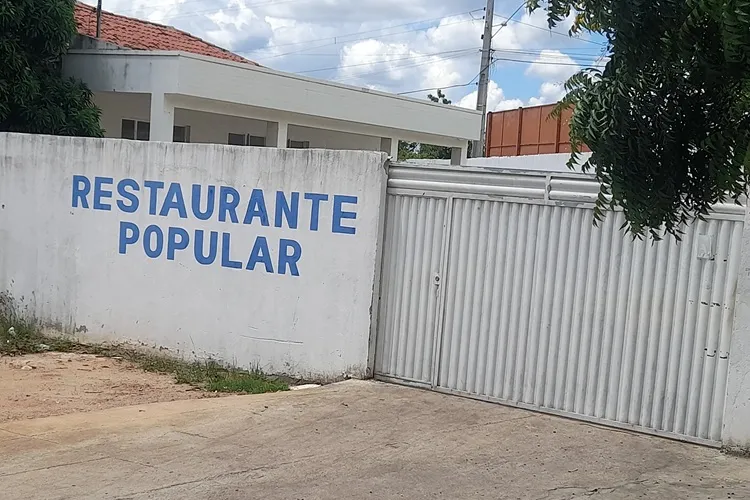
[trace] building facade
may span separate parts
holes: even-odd
[[[480,112],[271,70],[174,28],[103,12],[100,37],[95,39],[96,14],[92,7],[78,3],[76,14],[80,36],[64,59],[64,72],[85,82],[94,93],[95,102],[102,110],[101,121],[106,137],[113,138],[276,147],[369,150],[386,152],[396,158],[399,139],[452,147],[452,163],[459,164],[466,160],[468,141],[479,138]]]

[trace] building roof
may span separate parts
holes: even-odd
[[[258,64],[188,33],[172,27],[102,11],[100,40],[125,48],[139,50],[181,51],[258,66]],[[91,37],[96,37],[96,7],[77,2],[75,6],[75,18],[79,34]]]
[[[478,140],[482,113],[475,110],[437,104],[432,102],[273,70],[267,68],[223,60],[196,54],[174,51],[109,50],[95,47],[91,49],[69,50],[64,59],[63,74],[83,81],[93,92],[160,93],[169,95],[174,107],[230,116],[250,117],[257,120],[275,122],[281,120],[299,126],[344,132],[380,138],[398,138],[403,140],[454,147],[465,147],[465,140]]]

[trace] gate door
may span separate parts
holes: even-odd
[[[446,224],[446,198],[395,194],[389,191],[387,198],[384,255],[381,282],[380,310],[375,358],[375,373],[380,376],[421,385],[430,385],[433,373],[440,284],[441,251]]]

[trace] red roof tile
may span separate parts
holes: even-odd
[[[195,36],[172,27],[102,11],[100,39],[125,48],[139,50],[154,50],[181,51],[254,65],[258,64],[222,48],[207,42]],[[96,37],[96,11],[95,7],[77,2],[75,8],[75,17],[79,34],[91,37]]]

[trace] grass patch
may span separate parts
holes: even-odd
[[[143,370],[151,372],[172,374],[177,382],[191,385],[212,392],[226,392],[256,394],[270,392],[285,391],[289,388],[286,382],[268,376],[257,370],[244,370],[236,368],[226,367],[214,360],[187,362],[173,358],[135,353],[135,357],[129,358],[140,366]]]
[[[288,385],[282,381],[269,379],[262,374],[230,372],[215,378],[208,383],[207,388],[210,391],[225,392],[236,392],[256,394],[258,393],[275,392],[288,389]]]
[[[257,370],[245,370],[225,366],[215,360],[199,361],[187,361],[121,346],[83,344],[68,338],[43,335],[38,325],[17,314],[12,299],[6,294],[0,292],[0,356],[15,356],[50,351],[89,354],[127,360],[132,362],[145,371],[173,375],[177,383],[188,384],[199,389],[215,392],[226,392],[255,394],[288,390],[288,382],[268,376]]]

